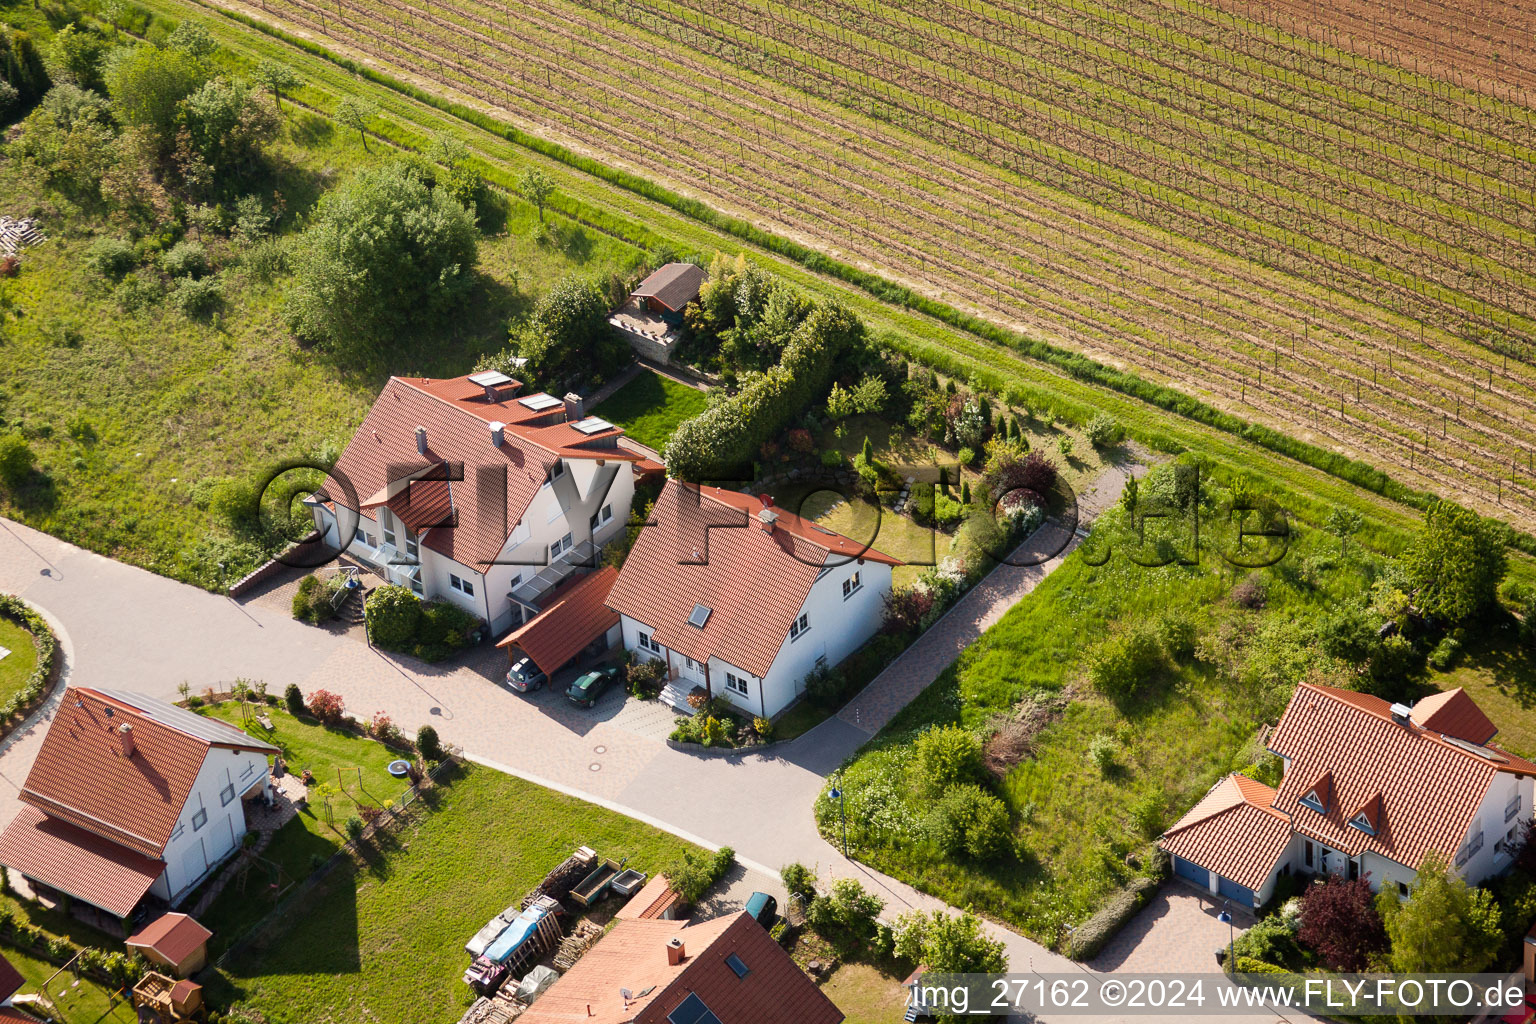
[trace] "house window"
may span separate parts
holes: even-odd
[[[383,529],[383,535],[386,545],[393,547],[397,546],[397,539],[393,525],[393,521],[386,512],[381,517],[381,522]]]
[[[552,562],[559,558],[562,554],[571,550],[573,541],[572,534],[568,533],[561,538],[550,545],[550,561]]]
[[[419,558],[419,545],[417,539],[407,532],[405,543],[405,549],[408,555],[412,558]]]
[[[194,831],[198,831],[206,824],[207,818],[207,814],[206,809],[200,807],[194,814],[192,818],[192,826]]]
[[[1314,866],[1314,845],[1310,840],[1305,842],[1304,860],[1306,867],[1311,868]]]
[[[242,780],[243,780],[249,777],[255,772],[255,764],[247,760],[242,770],[241,775]]]
[[[556,460],[551,466],[544,485],[547,486],[555,480],[563,476],[565,471],[562,461]]]
[[[637,636],[638,643],[641,648],[659,654],[662,650],[661,646],[650,633],[640,632]]]
[[[1483,832],[1480,830],[1471,836],[1461,849],[1456,857],[1455,866],[1460,868],[1477,853],[1482,849],[1484,839]]]
[[[359,527],[354,530],[354,542],[358,543],[367,544],[367,538],[363,530]]]
[[[1349,824],[1358,830],[1367,834],[1374,835],[1375,829],[1365,814],[1361,813],[1350,820]]]
[[[1407,884],[1403,882],[1399,882],[1397,885],[1400,897],[1406,898],[1409,894],[1409,888]]]
[[[424,595],[424,589],[418,574],[410,576],[410,590],[419,597]]]
[[[749,696],[749,691],[748,684],[746,680],[737,676],[734,673],[726,672],[726,684],[727,690],[742,696]]]
[[[1310,791],[1299,799],[1300,803],[1319,813],[1327,813],[1322,801],[1315,790]]]
[[[1359,863],[1355,860],[1351,858],[1348,862],[1348,880],[1353,881],[1358,879],[1359,875]]]
[[[234,799],[235,793],[233,785],[229,784],[220,792],[221,806],[226,806],[230,801]]]
[[[1518,791],[1507,804],[1505,808],[1504,819],[1507,822],[1514,818],[1520,811],[1522,798]]]
[[[610,503],[602,507],[599,512],[591,517],[590,524],[591,529],[595,531],[601,528],[611,521],[612,517],[612,507]]]
[[[461,592],[467,596],[473,596],[475,591],[473,583],[467,579],[461,578],[454,574],[450,574],[450,587]]]
[[[849,598],[861,588],[861,572],[855,571],[849,578],[842,583],[842,595],[845,600]]]
[[[808,614],[802,613],[791,625],[789,636],[791,641],[796,639],[809,630]]]
[[[685,662],[688,669],[693,670],[698,670],[701,666],[693,658],[685,656]]]
[[[731,953],[726,958],[725,962],[739,979],[744,978],[750,973],[749,969],[736,953]]]

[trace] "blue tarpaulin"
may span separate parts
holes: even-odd
[[[538,907],[531,907],[522,912],[486,950],[484,955],[490,959],[499,963],[504,961],[514,953],[536,930],[539,922],[547,913],[545,909]]]

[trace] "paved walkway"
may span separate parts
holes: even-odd
[[[827,775],[860,746],[904,694],[919,692],[958,651],[1025,593],[1054,565],[1009,569],[975,589],[950,614],[945,631],[898,672],[883,674],[862,713],[831,718],[799,739],[763,752],[704,757],[672,749],[648,731],[613,721],[631,701],[585,713],[547,695],[528,700],[494,684],[505,665],[494,648],[481,649],[456,666],[428,666],[293,620],[279,608],[230,600],[107,559],[0,518],[0,590],[16,593],[45,610],[60,629],[72,682],[116,686],[174,700],[184,679],[198,691],[243,677],[267,681],[275,693],[293,681],[306,692],[322,686],[342,695],[350,712],[363,718],[385,708],[406,731],[431,722],[445,742],[456,744],[484,763],[604,805],[710,845],[731,845],[746,868],[771,879],[781,865],[796,860],[818,866],[824,878],[856,877],[884,899],[891,913],[943,904],[842,856],[817,833],[811,809]],[[54,706],[51,702],[0,746],[0,822],[16,813],[16,789],[29,769]],[[1081,967],[1006,929],[988,926],[1006,944],[1015,971],[1081,971]],[[1099,510],[1117,498],[1124,473],[1109,469],[1082,504]]]

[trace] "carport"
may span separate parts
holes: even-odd
[[[497,646],[506,648],[513,663],[526,654],[547,676],[551,676],[590,646],[611,646],[620,641],[620,616],[605,605],[618,572],[614,567],[605,567],[595,572],[582,575],[563,583],[549,595],[546,609],[498,642]]]

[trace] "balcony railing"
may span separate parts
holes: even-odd
[[[1518,815],[1521,808],[1522,799],[1520,794],[1516,793],[1512,799],[1507,803],[1504,813],[1504,821],[1508,822]]]
[[[1483,833],[1480,829],[1463,847],[1456,857],[1456,865],[1459,869],[1473,856],[1482,849],[1484,838]]]

